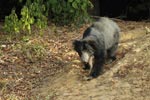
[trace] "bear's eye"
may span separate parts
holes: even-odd
[[[80,52],[84,49],[83,48],[81,44],[79,45],[75,45],[74,47],[75,51]]]

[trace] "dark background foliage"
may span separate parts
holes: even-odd
[[[94,15],[101,16],[116,17],[124,15],[126,19],[133,20],[138,20],[150,18],[150,0],[91,0],[92,4],[93,2],[94,8],[91,12],[91,9],[89,12]],[[26,0],[22,0],[24,1],[21,3],[19,3],[19,0],[1,0],[0,5],[0,19],[3,20],[5,16],[10,14],[13,7],[14,8],[16,9],[16,13],[19,15],[21,7],[23,6]]]
[[[129,20],[139,20],[146,19],[150,18],[150,0],[91,0],[94,5],[94,10],[92,10],[92,14],[99,16],[117,17],[119,16],[125,18]]]

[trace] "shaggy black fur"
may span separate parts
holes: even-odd
[[[84,65],[84,69],[90,69],[89,77],[93,77],[94,78],[98,76],[102,71],[104,62],[106,56],[111,59],[114,60],[116,59],[116,55],[115,54],[118,46],[119,38],[120,35],[119,34],[120,30],[117,24],[108,18],[105,17],[101,17],[99,20],[94,23],[89,27],[86,29],[83,35],[83,38],[79,40],[75,40],[73,43],[73,44],[75,51],[77,51],[81,59],[82,60],[84,61],[82,52],[85,51],[89,53],[87,54],[91,57],[94,56],[92,67],[89,63],[83,62]]]

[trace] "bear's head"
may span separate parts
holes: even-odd
[[[84,40],[80,39],[82,40],[74,40],[73,45],[74,49],[78,54],[80,57],[82,62],[85,63],[89,63],[90,59],[94,57],[95,48],[94,43],[95,45],[94,41]]]

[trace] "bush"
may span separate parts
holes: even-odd
[[[90,1],[91,0],[46,0],[48,1],[42,0],[27,0],[25,4],[22,8],[21,11],[20,15],[21,17],[19,19],[14,9],[11,13],[10,15],[5,17],[5,23],[4,28],[7,32],[12,33],[17,33],[22,32],[27,33],[31,33],[31,26],[34,25],[41,30],[42,29],[47,26],[47,19],[48,15],[53,22],[60,25],[76,24],[81,24],[84,22],[89,20],[89,16],[87,12],[88,8],[93,6]],[[23,0],[20,0],[20,2],[23,2]]]
[[[58,24],[64,25],[65,24],[72,24],[70,23],[80,24],[84,22],[89,20],[89,16],[87,12],[88,9],[94,6],[92,4],[90,1],[91,0],[49,0],[48,2],[49,4],[47,5],[50,5],[50,10],[51,14],[50,17],[52,17],[53,21]]]
[[[40,43],[35,43],[37,42],[33,43],[24,42],[20,44],[17,44],[14,48],[14,49],[19,51],[22,56],[22,58],[23,56],[25,60],[26,59],[28,61],[32,62],[39,61],[45,58],[46,54],[47,56],[46,50],[44,45]]]
[[[10,15],[5,17],[5,21],[4,28],[6,32],[17,32],[17,34],[20,30],[21,26],[21,24],[19,20],[18,17],[15,12],[15,10],[12,10],[11,14]]]
[[[11,14],[10,15],[5,17],[5,21],[4,28],[7,32],[12,33],[18,33],[22,31],[23,32],[31,33],[31,27],[34,23],[37,28],[41,29],[45,27],[46,27],[47,23],[47,19],[45,15],[46,10],[43,0],[34,0],[32,3],[31,0],[27,0],[26,4],[25,4],[21,10],[21,14],[20,12],[21,18],[19,19],[15,12],[15,10],[12,10]]]

